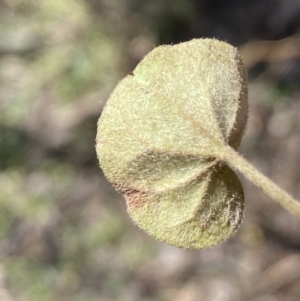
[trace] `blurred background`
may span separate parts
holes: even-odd
[[[110,93],[120,79],[133,70],[137,64],[153,47],[167,43],[176,43],[199,37],[216,37],[239,47],[249,72],[249,92],[250,116],[247,131],[240,150],[245,157],[278,184],[300,200],[300,0],[166,0],[162,1],[124,0],[0,0],[0,301],[105,301],[109,300],[186,301],[296,301],[300,300],[300,222],[241,176],[246,196],[246,208],[244,221],[235,236],[226,242],[210,249],[198,251],[186,251],[155,241],[131,222],[123,199],[107,182],[99,168],[94,148],[97,120]]]

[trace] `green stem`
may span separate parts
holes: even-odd
[[[287,210],[294,215],[300,218],[300,203],[289,194],[278,186],[272,181],[264,175],[238,153],[230,147],[226,147],[226,148],[222,157],[226,161],[233,167],[240,171],[243,175],[253,182],[254,184],[263,189],[264,192],[272,198],[279,203]]]

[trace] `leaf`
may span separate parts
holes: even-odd
[[[137,224],[158,239],[180,247],[198,249],[214,245],[226,239],[235,231],[243,216],[244,200],[242,187],[236,175],[220,158],[225,146],[238,147],[245,128],[247,117],[247,100],[246,73],[236,49],[223,42],[207,39],[200,39],[172,46],[161,46],[149,53],[134,71],[134,75],[129,75],[120,82],[110,97],[99,120],[97,136],[97,154],[104,173],[110,182],[123,193],[126,199],[129,213]]]

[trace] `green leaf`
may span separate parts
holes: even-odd
[[[236,175],[221,159],[225,146],[238,147],[245,128],[247,117],[247,98],[246,75],[242,62],[235,48],[223,42],[207,39],[200,39],[172,46],[161,46],[149,53],[134,71],[134,75],[129,75],[120,82],[110,97],[99,120],[96,147],[100,164],[107,178],[126,198],[129,213],[137,224],[158,239],[180,247],[189,248],[202,248],[214,245],[226,239],[235,231],[241,220],[243,214],[244,200],[242,187]]]

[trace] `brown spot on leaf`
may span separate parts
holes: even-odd
[[[130,207],[130,209],[134,209],[139,208],[143,206],[147,203],[148,199],[147,196],[147,192],[137,189],[129,187],[124,184],[115,184],[114,182],[115,189],[122,193],[126,201],[128,207]]]

